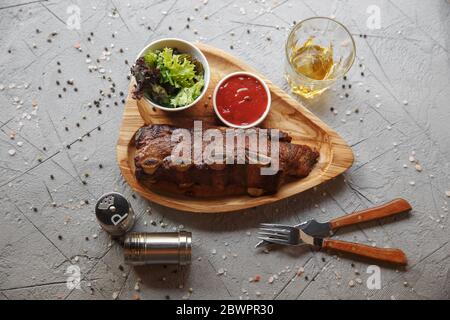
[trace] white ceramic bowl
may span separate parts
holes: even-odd
[[[156,108],[166,111],[173,112],[184,110],[189,108],[196,104],[205,94],[209,85],[210,79],[210,68],[208,62],[206,58],[203,54],[196,46],[189,42],[181,39],[173,38],[165,38],[154,41],[141,50],[136,59],[136,60],[141,57],[145,55],[149,51],[167,48],[177,48],[180,52],[189,54],[198,60],[202,64],[204,71],[204,86],[200,95],[190,104],[181,107],[175,108],[170,108],[162,106],[148,99],[144,95],[143,99]]]
[[[256,126],[262,122],[266,117],[270,111],[271,103],[271,96],[270,91],[265,81],[253,73],[240,71],[242,72],[236,72],[229,74],[220,80],[216,86],[213,95],[213,105],[215,113],[221,121],[225,124],[230,127],[246,129]],[[239,125],[231,123],[224,119],[221,115],[217,108],[216,100],[216,96],[218,92],[219,87],[228,79],[237,75],[244,75],[252,77],[258,80],[262,85],[268,97],[267,102],[266,108],[264,112],[259,119],[254,122],[250,124],[244,125]]]

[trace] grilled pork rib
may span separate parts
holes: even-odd
[[[271,150],[270,135],[270,128],[267,137],[267,161],[256,161],[256,163],[248,163],[253,154],[249,150],[249,140],[245,139],[245,145],[234,144],[234,164],[218,163],[205,163],[195,164],[193,155],[188,164],[174,163],[171,157],[172,151],[178,142],[171,139],[173,132],[178,128],[167,125],[153,125],[141,127],[136,134],[135,139],[136,152],[135,157],[135,174],[138,181],[151,188],[180,193],[193,196],[215,196],[247,193],[253,196],[275,193],[288,176],[301,178],[308,175],[317,161],[319,156],[318,152],[305,145],[290,144],[291,138],[287,133],[279,131],[279,169],[274,175],[261,175],[261,167],[269,167]],[[233,134],[237,134],[239,130],[220,127],[212,127],[223,132],[223,150],[225,150],[225,130],[234,130]],[[245,164],[238,164],[236,157],[243,150],[247,160]],[[252,132],[243,130],[250,135],[258,132],[259,128],[254,128]],[[203,142],[203,150],[209,142]],[[194,129],[190,129],[191,137]]]

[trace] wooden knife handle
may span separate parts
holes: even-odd
[[[402,265],[407,265],[407,259],[405,254],[402,250],[394,248],[384,248],[374,247],[366,245],[355,243],[329,239],[323,239],[322,248],[330,249],[353,254],[386,262]]]
[[[336,218],[330,221],[330,225],[332,230],[334,230],[342,227],[356,224],[394,215],[403,212],[411,210],[411,205],[405,200],[399,198],[387,203],[381,205],[376,207],[371,208],[356,212],[351,214]]]

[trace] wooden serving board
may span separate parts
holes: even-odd
[[[211,79],[207,93],[201,101],[193,107],[179,112],[166,112],[152,108],[144,99],[138,102],[131,98],[130,91],[127,99],[117,145],[117,157],[120,169],[125,179],[134,190],[149,200],[168,207],[189,212],[208,213],[228,212],[257,206],[274,202],[299,193],[335,177],[343,172],[351,166],[354,160],[352,151],[345,141],[336,133],[297,101],[257,72],[238,59],[223,51],[205,44],[196,44],[206,57],[210,65],[211,73]],[[214,89],[219,80],[229,73],[242,70],[253,72],[265,80],[270,89],[272,98],[271,111],[260,127],[280,129],[292,135],[292,143],[305,144],[317,149],[320,153],[319,161],[308,177],[284,184],[276,194],[257,197],[251,197],[247,195],[231,196],[225,196],[218,198],[196,198],[173,194],[165,194],[157,190],[149,189],[139,184],[134,175],[134,133],[145,124],[170,124],[182,127],[190,126],[195,118],[209,124],[222,125],[214,113],[211,96]],[[132,90],[132,82],[128,90]]]

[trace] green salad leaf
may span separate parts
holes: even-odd
[[[200,80],[190,87],[184,88],[181,89],[175,97],[170,100],[170,104],[174,107],[184,106],[189,104],[191,103],[200,95],[204,85],[204,81],[202,77]]]
[[[158,56],[156,64],[161,73],[163,82],[169,83],[171,85],[177,88],[184,88],[191,87],[194,83],[194,77],[196,76],[195,69],[195,65],[189,60],[177,54],[173,54],[173,49],[169,48],[164,48]]]
[[[145,54],[144,59],[145,63],[151,68],[154,68],[156,65],[157,60],[158,56],[158,52],[156,51],[154,52],[149,52]]]

